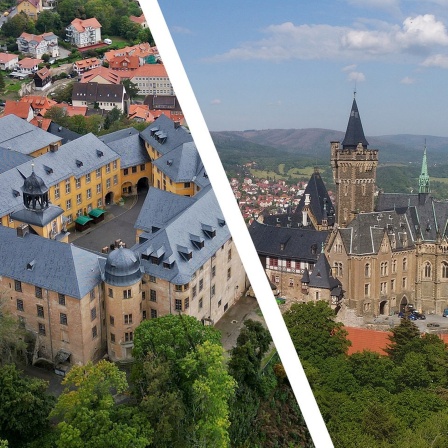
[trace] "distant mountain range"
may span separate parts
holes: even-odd
[[[311,162],[315,159],[315,164],[324,163],[329,163],[331,141],[342,141],[344,137],[344,132],[326,129],[312,128],[305,129],[279,129],[232,131],[212,132],[213,139],[218,150],[224,156],[230,150],[233,155],[244,154],[250,158],[252,154],[258,154],[262,157],[274,156],[273,151],[279,156],[287,153],[295,158],[303,157]],[[397,134],[399,135],[366,136],[369,143],[369,148],[380,150],[379,156],[380,164],[387,163],[421,163],[424,145],[426,140],[428,160],[429,165],[447,162],[448,150],[448,137],[440,137],[425,135]]]

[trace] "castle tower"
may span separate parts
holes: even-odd
[[[107,258],[103,273],[103,279],[105,283],[106,297],[106,321],[108,330],[107,339],[108,352],[113,361],[131,359],[133,346],[133,337],[136,327],[142,322],[142,298],[141,283],[143,272],[139,257],[132,250],[121,247],[110,252]]]
[[[374,199],[376,175],[376,170],[378,162],[378,150],[368,148],[368,143],[365,137],[355,97],[354,98],[345,136],[343,142],[331,142],[331,161],[337,196],[336,206],[337,222],[339,226],[344,227],[360,212],[372,212],[374,208]]]
[[[425,194],[430,193],[430,180],[428,172],[427,161],[426,148],[426,144],[425,144],[423,157],[422,164],[421,173],[419,177],[419,194]]]

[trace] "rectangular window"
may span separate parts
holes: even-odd
[[[115,343],[115,334],[111,333],[110,334],[110,339],[112,343]]]
[[[98,208],[102,206],[102,199],[100,199],[102,198],[98,199],[97,204],[97,206]]]
[[[230,266],[227,270],[227,279],[228,281],[231,277],[231,270]]]
[[[37,305],[37,317],[44,318],[44,310],[43,306],[39,305]]]
[[[200,279],[199,282],[199,291],[200,293],[203,289],[203,279]]]
[[[97,194],[100,194],[101,192],[101,184],[97,184],[96,189]]]
[[[97,330],[97,326],[95,325],[92,329],[92,339],[93,339],[97,338],[98,334]]]
[[[81,187],[81,180],[82,179],[79,178],[75,179],[75,185],[76,189],[82,188]]]
[[[228,251],[228,261],[230,261],[232,257],[232,252],[230,248]]]
[[[133,166],[132,169],[132,173],[137,173],[137,166]]]
[[[404,277],[402,279],[402,286],[403,288],[407,288],[407,279],[408,278]]]
[[[132,342],[133,340],[133,332],[126,332],[125,335],[125,342]]]
[[[184,184],[184,188],[190,188],[190,182],[185,182]]]
[[[187,309],[189,308],[189,297],[187,297],[186,299],[185,297],[184,304],[184,308]]]
[[[114,316],[110,316],[110,325],[113,326],[114,326]]]
[[[108,288],[108,296],[112,298],[113,298],[113,292],[112,288]]]
[[[151,289],[150,290],[150,301],[155,302],[157,302],[157,292],[155,290]]]
[[[395,291],[395,279],[392,279],[391,282],[391,291]]]
[[[110,167],[111,169],[110,164],[109,162],[108,165],[107,163],[105,167],[106,169],[106,173],[110,173]]]
[[[291,260],[286,260],[286,268],[289,269],[291,268]]]
[[[211,297],[214,297],[215,293],[215,285],[212,285],[211,290]]]
[[[69,194],[71,190],[70,179],[67,179],[66,181],[65,188],[66,194]]]
[[[56,184],[54,187],[54,192],[55,198],[56,200],[60,198],[60,189],[59,184]]]
[[[175,310],[178,311],[182,311],[182,300],[180,299],[175,299]]]
[[[126,314],[128,315],[124,315],[124,324],[132,324],[132,314]]]
[[[198,309],[201,310],[203,306],[203,298],[200,298],[198,302]]]
[[[131,289],[126,289],[128,290],[123,290],[123,299],[130,299],[132,297],[131,293]]]
[[[364,289],[364,295],[367,297],[371,296],[370,295],[370,284],[365,284]]]
[[[89,173],[87,173],[85,177],[86,181],[86,183],[90,183],[91,179],[91,174]]]
[[[66,299],[64,294],[59,293],[58,296],[58,300],[60,305],[65,306],[66,304]]]
[[[117,160],[114,160],[113,163],[113,169],[116,170],[117,168]]]
[[[182,285],[175,285],[175,291],[181,292],[182,290]]]
[[[68,323],[67,314],[63,313],[60,313],[60,324],[64,325],[68,325]]]
[[[142,318],[143,320],[147,319],[147,314],[146,310],[143,310],[142,313]]]
[[[222,300],[219,300],[218,302],[218,306],[219,308],[222,304]]]
[[[95,307],[91,309],[91,319],[92,321],[96,319],[97,315],[96,307]]]
[[[197,285],[194,285],[192,289],[192,294],[193,298],[195,298],[197,294]]]
[[[92,193],[91,195],[91,190],[90,188],[86,190],[86,193],[87,199],[91,199]]]
[[[71,199],[70,199],[66,201],[66,210],[70,210],[72,206],[71,203]]]
[[[118,177],[119,176],[115,175],[113,177],[113,184],[116,185],[118,184]]]
[[[82,201],[82,194],[77,194],[76,198],[77,204],[78,205],[80,205]]]
[[[212,278],[215,277],[216,273],[216,266],[212,266]]]
[[[38,326],[38,331],[40,335],[45,336],[46,334],[45,324],[39,323]]]
[[[20,311],[24,311],[24,304],[22,299],[17,299],[16,302],[17,306],[17,310]]]
[[[129,169],[128,168],[124,168],[123,171],[123,175],[125,175],[125,176],[129,174]]]
[[[97,168],[99,169],[96,169],[96,178],[102,177],[101,176],[101,168]]]
[[[149,277],[150,281],[151,282],[156,283],[156,277],[155,276],[151,276]]]
[[[15,280],[15,291],[20,292],[22,292],[22,289],[21,282],[17,280]]]
[[[111,183],[110,178],[106,180],[106,188],[109,189],[111,185]]]
[[[150,312],[151,314],[151,318],[154,319],[152,318],[157,318],[158,316],[157,310],[151,308]]]
[[[143,171],[145,170],[146,165],[145,164],[141,164],[140,166],[140,170]]]
[[[35,296],[38,298],[42,298],[42,288],[37,286],[35,286]]]

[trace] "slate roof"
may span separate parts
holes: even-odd
[[[278,258],[303,261],[315,264],[322,247],[330,233],[327,231],[318,231],[309,229],[299,228],[277,227],[264,224],[254,221],[248,229],[258,254],[264,256],[272,256]]]
[[[0,168],[0,174],[11,169],[16,167],[28,161],[33,159],[32,157],[18,152],[16,151],[0,147],[0,161],[1,159]]]
[[[27,177],[31,174],[33,163],[35,173],[44,180],[45,184],[50,187],[72,176],[78,178],[106,164],[119,159],[119,155],[92,134],[87,134],[62,146],[56,152],[48,152],[17,167],[0,174],[0,185],[4,186],[3,194],[0,197],[0,216],[4,216],[21,208],[22,202],[21,196],[16,196],[14,191],[20,192],[24,181],[22,175]],[[77,160],[83,163],[79,166]]]
[[[309,276],[309,286],[324,289],[328,289],[334,292],[331,294],[339,296],[341,291],[340,289],[342,285],[340,281],[332,276],[332,271],[329,263],[324,253],[321,253],[318,258],[313,270]]]
[[[143,141],[140,137],[139,133],[136,129],[132,127],[101,136],[100,140],[106,144],[120,156],[120,162],[121,168],[127,168],[150,162],[152,162],[147,152]]]
[[[131,248],[140,255],[145,272],[150,275],[165,279],[175,284],[184,284],[191,281],[193,274],[220,249],[223,244],[230,238],[230,234],[217,200],[212,189],[208,187],[199,192],[192,198],[182,197],[177,201],[174,194],[154,188],[150,188],[136,224],[140,223],[140,227],[150,228],[155,222],[160,229],[152,233],[145,233],[139,236],[141,243]],[[162,206],[159,216],[155,217],[153,213],[155,203]],[[156,255],[160,260],[160,265],[154,264],[146,258]],[[198,247],[199,241],[203,241],[203,248]],[[164,267],[163,263],[171,265],[171,269]],[[169,204],[175,202],[174,206]]]
[[[209,184],[209,181],[204,169],[202,162],[194,142],[189,142],[181,145],[153,161],[153,165],[156,167],[172,180],[175,182],[194,182],[203,187]]]
[[[59,137],[62,138],[62,143],[63,145],[73,140],[75,140],[80,137],[81,137],[81,134],[79,134],[52,121],[50,124],[47,132]]]
[[[407,216],[393,211],[388,212],[383,212],[361,213],[356,216],[345,229],[339,229],[347,253],[356,255],[371,254],[377,254],[380,249],[381,243],[386,234],[390,242],[395,241],[395,250],[400,250],[412,248],[414,244],[414,239],[410,222]]]
[[[438,236],[443,237],[448,237],[448,201],[440,201],[435,199],[432,195],[427,193],[411,194],[392,194],[380,193],[378,199],[377,210],[380,211],[394,210],[398,213],[406,217],[410,225],[412,236],[416,241],[419,237],[424,241],[435,241]]]
[[[176,127],[174,121],[164,115],[160,115],[154,122],[154,123],[145,128],[140,134],[143,139],[152,147],[162,155],[185,143],[194,141],[193,140],[190,132],[181,126]],[[155,132],[161,132],[166,136],[166,140],[162,143],[156,139],[156,135],[150,135]]]
[[[151,110],[156,110],[160,109],[169,110],[173,110],[181,112],[182,110],[177,99],[176,95],[147,95],[144,100],[143,104],[148,105]]]
[[[61,138],[53,135],[31,124],[20,118],[13,115],[8,115],[0,118],[0,147],[9,148],[23,154],[29,154],[53,143],[60,142]],[[26,103],[21,103],[24,104],[29,107]]]
[[[77,247],[71,244],[63,243],[41,237],[36,235],[28,234],[24,237],[18,237],[15,229],[0,226],[0,253],[8,255],[8,263],[0,263],[0,275],[24,282],[80,299],[102,281],[98,263],[99,255]],[[27,265],[34,260],[32,269]]]
[[[11,214],[11,218],[18,221],[32,225],[35,225],[41,227],[45,226],[62,214],[63,214],[64,210],[60,207],[50,204],[49,208],[42,210],[29,210],[24,207]]]
[[[362,143],[363,147],[367,149],[368,143],[365,137],[359,113],[356,101],[354,97],[353,101],[349,119],[344,139],[342,143],[344,149],[355,149],[359,143]]]
[[[95,82],[82,83],[76,82],[73,85],[72,100],[75,101],[100,102],[113,102],[117,103],[122,101],[126,94],[124,86],[121,84],[102,84]]]
[[[319,172],[315,171],[311,176],[303,195],[294,213],[301,215],[303,209],[305,205],[306,194],[309,194],[310,203],[309,206],[318,223],[321,224],[323,219],[327,219],[329,225],[333,225],[335,220],[335,210],[325,185]]]

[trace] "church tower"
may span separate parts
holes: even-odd
[[[345,136],[343,142],[331,142],[331,162],[337,197],[336,204],[337,224],[341,227],[345,227],[359,212],[372,212],[374,208],[374,199],[376,176],[376,170],[378,162],[378,150],[368,148],[368,143],[365,137],[355,97],[354,98]]]

